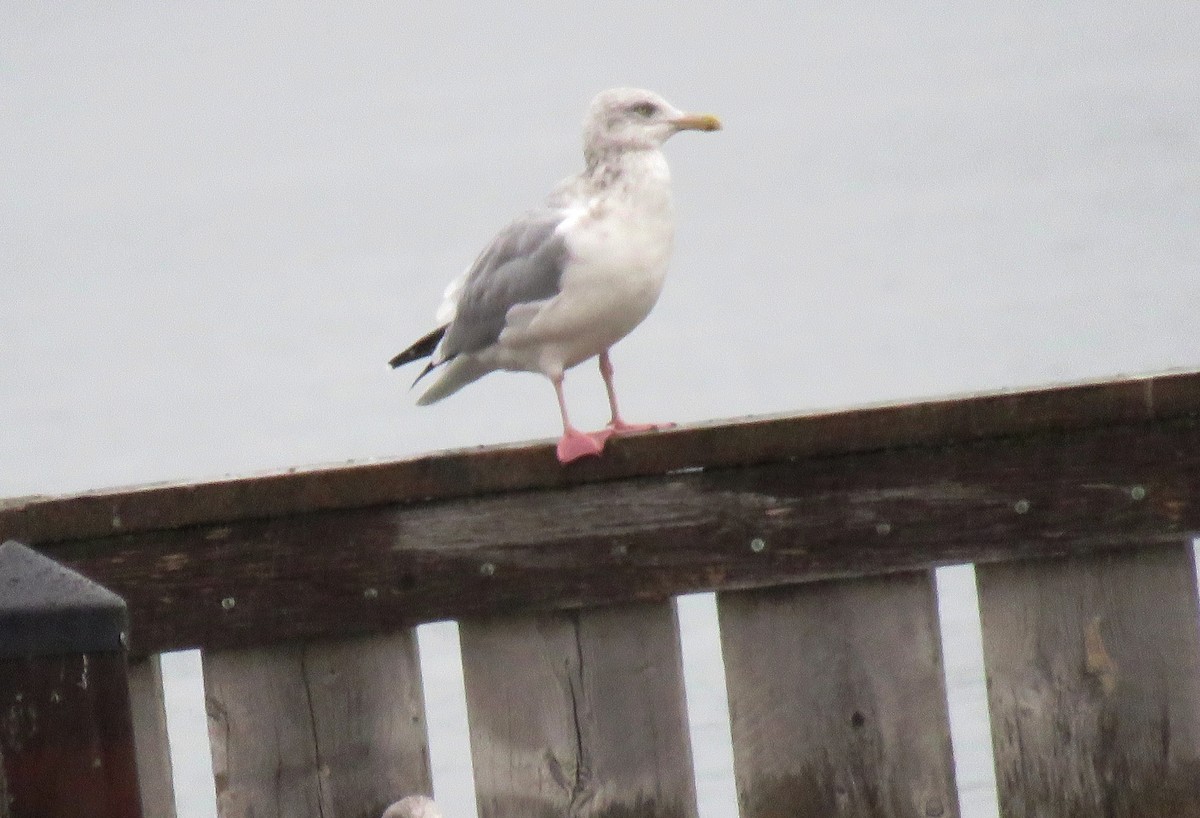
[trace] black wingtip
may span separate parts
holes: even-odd
[[[448,324],[441,326],[424,336],[402,352],[393,357],[389,362],[389,366],[394,369],[416,360],[431,356],[447,330]]]
[[[417,383],[435,368],[435,364],[431,361],[424,368],[418,376],[414,380],[410,386],[410,388],[415,387]]]

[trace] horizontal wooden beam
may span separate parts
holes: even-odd
[[[827,413],[716,422],[610,441],[603,458],[582,460],[563,469],[554,459],[552,442],[488,447],[437,453],[406,460],[341,465],[193,484],[169,484],[60,497],[0,499],[0,541],[11,538],[35,544],[202,525],[215,525],[317,511],[418,503],[510,491],[556,488],[681,471],[753,465],[920,445],[937,446],[992,438],[1169,419],[1200,414],[1200,372],[1196,372],[874,407]]]
[[[1181,416],[932,444],[838,453],[765,463],[424,502],[400,502],[206,523],[42,545],[55,557],[124,596],[131,610],[135,653],[195,646],[222,648],[385,630],[440,619],[664,598],[686,592],[761,587],[818,579],[910,570],[954,562],[990,562],[1182,542],[1200,527],[1200,417]]]

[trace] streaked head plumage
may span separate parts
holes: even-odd
[[[632,150],[656,150],[671,136],[681,130],[718,130],[721,126],[717,117],[706,114],[688,114],[675,107],[659,94],[643,89],[620,87],[601,92],[591,102],[584,123],[584,151],[589,163],[604,155]]]

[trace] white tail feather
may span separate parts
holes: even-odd
[[[420,397],[417,401],[417,405],[426,406],[438,401],[448,396],[493,370],[489,367],[468,356],[460,356],[446,364],[440,375]]]

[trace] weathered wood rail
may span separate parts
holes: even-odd
[[[729,700],[741,816],[958,816],[933,576],[936,565],[976,564],[999,795],[1004,816],[1200,816],[1200,624],[1191,538],[1200,528],[1200,372],[812,415],[711,424],[613,441],[604,458],[560,468],[549,445],[489,448],[248,478],[9,502],[0,512],[0,539],[20,539],[120,594],[129,605],[135,661],[130,682],[146,816],[173,816],[157,653],[201,647],[220,815],[373,816],[398,795],[431,788],[414,625],[447,618],[459,620],[478,802],[482,818],[545,816],[696,816],[674,595],[716,590]]]

